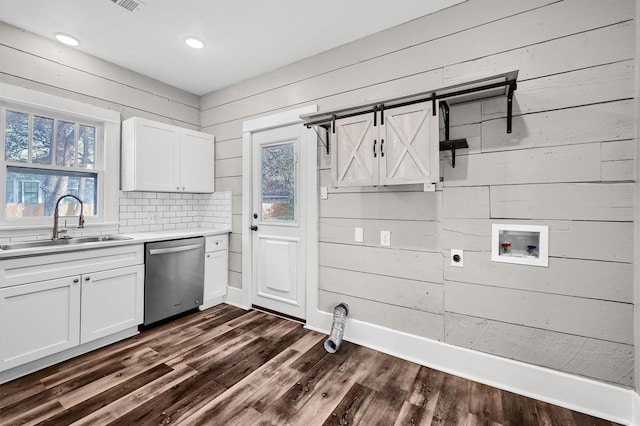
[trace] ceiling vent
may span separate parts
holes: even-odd
[[[114,3],[126,9],[131,12],[132,12],[138,9],[141,4],[139,1],[131,0],[110,0]]]

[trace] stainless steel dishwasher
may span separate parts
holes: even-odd
[[[148,243],[145,246],[145,288],[144,321],[145,326],[193,309],[202,304],[204,285],[204,237],[191,238]]]

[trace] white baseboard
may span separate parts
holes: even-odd
[[[344,339],[397,357],[478,382],[594,416],[626,425],[640,424],[640,398],[634,391],[554,370],[455,346],[349,318],[345,327]],[[332,315],[324,312],[314,312],[308,319],[306,328],[328,334],[331,327]]]
[[[7,382],[61,362],[78,356],[119,341],[139,334],[138,327],[136,326],[113,334],[51,355],[13,368],[5,371],[0,372],[0,385]]]
[[[221,295],[223,296],[215,297],[206,301],[199,307],[200,311],[202,311],[218,305],[225,302],[226,297],[224,296],[226,295]]]
[[[251,305],[247,301],[246,292],[241,289],[236,288],[228,286],[227,289],[227,294],[224,303],[241,308],[246,310],[251,309]]]

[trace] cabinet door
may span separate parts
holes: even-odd
[[[123,143],[135,143],[135,158],[134,165],[135,169],[133,173],[135,181],[134,188],[125,188],[123,183],[123,189],[130,189],[150,191],[177,191],[179,187],[179,128],[169,125],[148,120],[136,118],[134,122],[134,141],[127,141],[123,135]]]
[[[385,110],[385,121],[381,131],[380,143],[382,144],[380,156],[380,185],[439,182],[439,152],[438,123],[437,116],[433,116],[430,102]]]
[[[218,250],[220,251],[209,252],[205,254],[205,274],[204,297],[204,304],[215,299],[226,295],[228,282],[228,250]]]
[[[0,289],[0,372],[67,349],[79,345],[80,291],[80,277],[76,276],[8,287]]]
[[[82,275],[81,322],[81,344],[139,325],[143,322],[144,272],[144,264],[130,267],[110,270]]]
[[[215,159],[214,152],[214,140],[213,136],[208,134],[182,129],[181,134],[180,173],[180,189],[189,192],[214,192],[214,165]]]
[[[336,120],[336,133],[330,133],[331,153],[332,186],[338,187],[378,185],[378,153],[379,147],[377,139],[378,127],[373,127],[373,114],[365,114],[363,115]]]

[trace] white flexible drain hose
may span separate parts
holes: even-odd
[[[348,305],[345,303],[341,303],[334,308],[332,328],[329,336],[324,343],[325,350],[329,353],[335,353],[339,349],[343,336],[346,320],[348,313]]]

